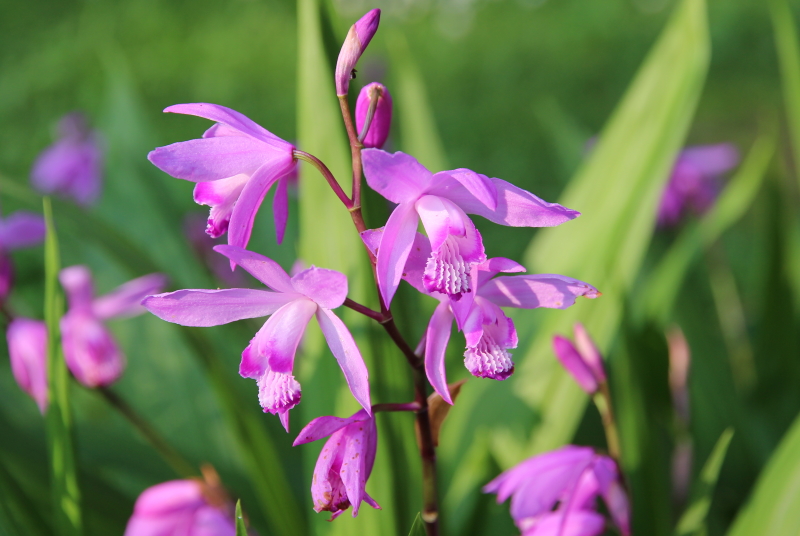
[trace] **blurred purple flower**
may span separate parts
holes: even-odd
[[[373,467],[377,448],[377,431],[373,417],[363,409],[346,419],[329,416],[316,418],[302,430],[292,445],[296,446],[330,436],[319,456],[313,475],[311,491],[315,512],[330,511],[332,514],[331,521],[342,514],[349,506],[353,506],[353,517],[357,516],[361,502],[365,501],[374,508],[381,508],[367,493],[365,487]]]
[[[151,274],[129,281],[106,295],[95,299],[91,273],[86,266],[72,266],[61,270],[59,278],[68,298],[69,309],[60,322],[62,345],[67,366],[78,381],[90,388],[106,386],[117,380],[122,374],[125,364],[125,358],[103,321],[117,317],[127,317],[142,314],[146,310],[139,304],[144,297],[158,292],[166,283],[166,277],[160,274]]]
[[[703,214],[712,206],[719,192],[719,177],[723,174],[737,166],[739,162],[738,150],[731,144],[723,144],[689,147],[680,152],[676,160],[668,182],[662,194],[658,211],[658,225],[662,227],[676,226],[687,211],[692,211],[697,214]]]
[[[58,139],[40,154],[34,164],[31,173],[31,180],[34,188],[45,194],[55,193],[71,198],[79,204],[85,206],[94,203],[100,192],[102,177],[103,156],[97,133],[89,129],[85,115],[75,111],[63,117],[58,124]]]
[[[432,251],[424,271],[423,283],[427,291],[447,294],[453,302],[472,296],[470,274],[472,267],[485,261],[486,257],[480,234],[466,213],[477,214],[502,225],[535,227],[554,226],[575,218],[579,213],[553,203],[547,203],[530,193],[499,179],[492,179],[467,169],[459,169],[433,174],[412,157],[401,152],[392,154],[376,149],[366,149],[362,152],[365,176],[370,187],[390,201],[398,204],[386,223],[379,248],[377,262],[377,277],[385,304],[389,306],[402,276],[420,218],[431,243]],[[465,318],[455,311],[460,326]],[[469,311],[469,304],[458,310]]]
[[[507,317],[500,307],[509,307],[529,309],[542,307],[564,309],[574,304],[577,297],[596,298],[600,293],[589,284],[568,277],[552,274],[542,274],[493,277],[501,272],[510,273],[526,271],[524,267],[512,260],[504,258],[493,258],[476,265],[469,275],[474,297],[464,315],[463,330],[466,338],[465,365],[473,376],[501,380],[508,378],[513,372],[514,365],[508,350],[517,347],[517,335],[512,320]],[[453,301],[446,295],[436,292],[428,292],[424,282],[424,273],[431,249],[429,239],[416,232],[402,274],[403,278],[422,293],[429,294],[440,301],[429,322],[425,341],[425,368],[430,383],[446,402],[452,403],[446,379],[445,355],[453,321],[464,300]],[[369,249],[379,255],[384,228],[362,232],[362,238]]]
[[[629,502],[616,462],[609,457],[596,454],[591,448],[568,445],[557,450],[532,457],[501,474],[482,489],[486,493],[496,493],[498,504],[511,497],[511,516],[524,536],[597,536],[604,532],[605,518],[596,511],[596,497],[602,497],[613,520],[624,536],[630,535]]]
[[[368,372],[354,340],[346,326],[331,310],[342,305],[348,290],[347,277],[336,271],[312,267],[302,271],[291,278],[275,261],[239,247],[221,245],[214,248],[274,291],[247,289],[201,290],[189,289],[147,297],[142,303],[151,312],[164,320],[182,325],[205,327],[224,324],[237,320],[271,315],[243,352],[239,373],[244,377],[256,379],[259,390],[259,400],[265,412],[279,415],[282,424],[288,430],[288,412],[301,400],[301,387],[292,374],[295,354],[308,322],[315,315],[331,350],[338,361],[354,397],[368,412],[370,407]]]
[[[382,148],[385,143],[390,131],[392,115],[392,98],[386,87],[380,83],[374,82],[363,87],[357,99],[355,112],[357,132],[361,133],[367,118],[371,100],[376,97],[377,103],[367,134],[363,139],[363,145],[367,148]]]
[[[282,242],[288,217],[288,185],[291,180],[296,180],[296,161],[293,154],[294,146],[279,138],[240,113],[220,105],[200,103],[172,105],[163,111],[201,117],[217,122],[200,138],[157,148],[149,153],[148,159],[160,169],[174,177],[195,182],[194,199],[196,203],[211,206],[206,231],[214,239],[228,231],[228,244],[245,248],[250,238],[255,217],[266,195],[273,184],[277,183],[272,205],[277,241]]]
[[[47,334],[47,328],[43,321],[24,318],[14,318],[7,328],[7,339],[12,372],[15,379],[19,386],[35,400],[42,414],[47,410],[49,396],[48,389],[46,354]]]
[[[229,505],[222,502],[212,493],[204,483],[193,480],[173,480],[150,487],[143,492],[136,501],[133,512],[123,536],[234,536],[236,532],[234,524],[234,514]]]
[[[348,94],[350,80],[354,77],[353,71],[358,61],[374,35],[378,28],[381,13],[380,9],[372,9],[351,26],[339,54],[335,70],[335,88],[338,96],[343,96]]]
[[[14,274],[13,265],[7,252],[15,249],[37,245],[43,241],[45,236],[45,224],[43,219],[40,215],[23,211],[12,213],[8,218],[0,219],[0,303],[2,303],[8,295],[12,287]]]
[[[576,323],[574,327],[575,345],[568,339],[559,335],[554,336],[552,341],[555,354],[559,361],[586,393],[591,395],[597,392],[601,384],[606,381],[606,376],[601,355],[582,324]]]

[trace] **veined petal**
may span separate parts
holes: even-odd
[[[294,163],[292,153],[290,152],[266,163],[253,174],[240,194],[239,199],[234,207],[229,226],[228,237],[228,244],[246,247],[250,237],[255,217],[262,202],[272,184],[290,172]]]
[[[307,296],[321,307],[328,309],[336,308],[342,305],[347,297],[348,287],[347,277],[338,271],[311,266],[292,277],[291,281],[295,291]]]
[[[289,178],[285,176],[278,180],[273,199],[273,214],[276,236],[276,240],[278,244],[282,243],[285,233],[288,217],[288,186]]]
[[[267,286],[278,292],[293,294],[297,293],[293,285],[289,276],[278,263],[269,258],[254,252],[249,251],[239,246],[227,245],[217,245],[212,249],[226,257],[236,264],[240,266],[258,280]]]
[[[384,229],[377,257],[377,273],[380,290],[385,304],[389,307],[405,268],[406,261],[410,253],[416,232],[418,217],[413,203],[399,204],[391,214]]]
[[[207,223],[206,233],[213,238],[217,238],[227,231],[234,206],[250,177],[245,174],[239,174],[232,177],[213,181],[200,182],[196,184],[193,196],[195,202],[201,205],[206,205],[211,207]]]
[[[534,275],[502,276],[489,281],[478,290],[478,294],[502,307],[512,307],[529,309],[541,307],[564,309],[574,304],[576,297],[583,296],[591,299],[600,295],[596,288],[584,282],[556,274],[538,274]]]
[[[12,214],[7,218],[0,221],[0,248],[8,250],[37,245],[43,241],[45,236],[45,226],[44,221],[41,215],[24,211],[19,211]]]
[[[368,376],[368,371],[358,348],[351,334],[344,323],[331,311],[323,307],[319,307],[316,314],[319,325],[332,352],[343,372],[349,388],[355,399],[360,403],[367,413],[371,415],[371,407]]]
[[[163,112],[192,115],[211,120],[228,126],[256,139],[281,149],[290,151],[293,149],[292,145],[268,131],[244,115],[232,109],[219,105],[204,103],[176,104],[166,108]]]
[[[362,150],[362,158],[365,176],[368,184],[371,188],[390,201],[400,204],[412,203],[418,199],[430,182],[432,174],[413,157],[401,152],[391,154],[375,148]]]
[[[435,184],[447,178],[454,179],[479,201],[484,204],[486,208],[493,211],[497,209],[498,200],[498,193],[495,184],[486,176],[465,168],[460,168],[449,171],[444,171],[434,174],[432,183]]]
[[[423,283],[423,275],[427,260],[431,254],[430,242],[427,237],[419,233],[415,233],[414,240],[410,252],[407,258],[402,277],[405,280],[421,293],[427,293]],[[383,236],[384,227],[368,230],[361,233],[362,240],[370,251],[377,257],[378,250]]]
[[[251,175],[262,166],[291,154],[291,152],[279,152],[270,146],[250,137],[240,136],[224,136],[189,140],[157,148],[148,154],[148,160],[161,170],[174,177],[195,182],[219,180],[241,174]]]
[[[305,298],[299,298],[291,301],[273,313],[257,333],[243,352],[240,367],[240,374],[244,377],[259,377],[268,369],[275,372],[291,374],[296,351],[307,325],[317,308],[315,303]]]
[[[443,301],[436,308],[428,324],[426,339],[425,356],[425,367],[427,376],[435,391],[449,404],[453,404],[447,383],[445,365],[446,348],[449,341],[454,317],[450,311],[447,301]]]
[[[333,416],[325,416],[316,418],[303,428],[293,443],[293,447],[303,444],[321,439],[330,435],[336,431],[354,422],[367,420],[372,417],[364,410],[362,409],[346,419]]]
[[[221,290],[187,289],[148,297],[141,303],[147,310],[166,321],[186,326],[206,327],[220,325],[242,319],[262,317],[272,314],[291,301],[297,299],[300,295],[249,289],[225,289]]]
[[[108,319],[113,317],[138,315],[145,312],[145,308],[141,304],[143,299],[160,291],[167,284],[167,278],[163,274],[153,273],[127,282],[111,292],[94,300],[92,304],[92,310],[99,319]]]
[[[367,472],[365,451],[368,441],[366,430],[368,423],[348,426],[344,432],[345,442],[340,473],[341,477],[346,489],[347,495],[353,509],[352,517],[356,517],[361,503],[364,497],[366,481],[368,476]]]

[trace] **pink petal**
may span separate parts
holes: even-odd
[[[94,294],[91,271],[86,266],[78,265],[68,267],[61,270],[59,274],[59,280],[66,293],[70,309],[90,310],[92,307],[92,302]]]
[[[243,353],[240,365],[240,374],[244,377],[258,377],[268,368],[275,372],[291,374],[296,351],[308,323],[317,308],[316,303],[304,298],[300,298],[291,301],[273,313],[254,337]]]
[[[321,307],[317,311],[317,319],[328,345],[341,368],[351,392],[356,400],[360,403],[367,413],[371,415],[371,408],[368,375],[368,371],[358,348],[351,334],[344,323],[331,310]]]
[[[592,372],[583,360],[581,356],[568,339],[560,336],[554,336],[552,342],[554,351],[558,359],[564,367],[587,394],[594,394],[598,389],[598,384]]]
[[[575,346],[585,362],[592,372],[597,381],[601,383],[606,381],[606,376],[604,368],[602,356],[591,338],[585,328],[580,322],[574,325],[574,334]]]
[[[293,443],[293,446],[296,446],[318,440],[331,434],[349,424],[358,421],[364,421],[371,418],[365,410],[361,409],[353,415],[347,418],[341,418],[333,416],[325,416],[316,418],[303,428]]]
[[[273,214],[276,236],[276,240],[278,244],[282,243],[285,233],[288,217],[288,185],[289,179],[283,176],[278,182],[273,199]]]
[[[243,132],[227,125],[223,123],[216,123],[205,131],[202,137],[205,138],[217,137],[226,136],[245,136],[247,135]]]
[[[510,259],[498,257],[500,258],[491,258],[475,267],[474,275],[477,276],[476,287],[480,287],[498,273],[512,273],[525,272],[526,268],[517,262]]]
[[[493,211],[497,209],[497,203],[498,193],[495,184],[486,176],[464,168],[447,171],[443,171],[435,174],[432,182],[437,182],[448,177],[458,181],[462,186],[488,209]]]
[[[25,318],[17,317],[8,326],[6,334],[12,373],[18,385],[35,400],[42,414],[44,414],[48,405],[49,393],[48,387],[46,354],[47,336],[47,329],[44,322]]]
[[[146,489],[137,500],[134,507],[134,513],[140,515],[161,515],[187,509],[191,511],[205,503],[200,486],[195,480],[174,480],[161,483]]]
[[[159,292],[167,284],[167,278],[162,274],[154,273],[127,282],[111,292],[94,300],[92,306],[93,313],[100,319],[108,319],[113,317],[137,315],[146,312],[141,303],[144,298]]]
[[[451,233],[451,219],[450,214],[441,198],[434,196],[422,196],[415,204],[415,208],[421,220],[431,244],[431,250],[438,250]]]
[[[217,238],[227,231],[234,207],[243,189],[250,177],[245,174],[239,174],[228,178],[197,183],[194,189],[193,197],[195,202],[201,205],[207,205],[211,207],[210,213],[207,223],[206,233],[213,238]]]
[[[363,149],[362,154],[364,172],[368,185],[374,190],[387,199],[395,203],[412,203],[418,199],[430,182],[431,173],[414,158],[402,152],[391,154],[378,149]]]
[[[142,303],[146,309],[161,319],[181,325],[203,327],[220,325],[243,319],[263,317],[274,313],[283,306],[299,297],[299,295],[248,289],[226,289],[220,290],[188,289],[146,297]]]
[[[348,498],[353,508],[352,516],[356,517],[362,500],[365,494],[365,487],[368,474],[366,466],[366,454],[365,450],[368,440],[366,430],[368,423],[348,426],[344,432],[345,442],[340,475],[345,486]]]
[[[236,264],[240,266],[258,280],[267,286],[278,292],[293,294],[297,292],[294,287],[289,276],[278,263],[269,258],[254,252],[249,251],[241,247],[229,245],[217,245],[212,249],[226,257]]]
[[[534,525],[524,530],[522,536],[598,536],[604,533],[605,527],[605,520],[603,516],[595,512],[586,510],[572,511],[566,516],[559,510],[557,511],[539,516]]]
[[[219,105],[204,103],[175,104],[163,110],[165,112],[192,115],[205,118],[226,125],[247,135],[285,151],[294,149],[292,145],[271,133],[244,115],[232,109]],[[220,134],[213,134],[219,137]]]
[[[225,136],[190,140],[156,148],[148,154],[148,160],[164,172],[174,177],[194,182],[211,181],[228,178],[240,174],[252,175],[260,167],[290,155],[291,152],[278,152],[273,148],[253,138],[241,136]]]
[[[291,280],[295,291],[307,296],[321,307],[328,309],[336,308],[342,305],[347,297],[348,287],[347,277],[343,274],[334,270],[319,268],[313,266],[293,276]]]
[[[583,296],[591,299],[600,295],[597,289],[584,282],[556,274],[538,274],[536,275],[502,276],[489,281],[478,290],[478,294],[488,299],[501,307],[511,307],[531,309],[540,307],[564,309],[574,304],[576,297]]]
[[[732,169],[738,165],[740,158],[738,151],[734,145],[727,143],[720,144],[690,147],[683,150],[679,155],[679,160],[689,163],[704,175],[708,177],[713,177],[718,176]]]
[[[62,346],[66,363],[69,369],[78,381],[84,385],[91,388],[106,386],[114,382],[121,376],[125,366],[125,358],[111,334],[103,324],[89,312],[81,310],[71,310],[60,320],[60,326],[62,337]]]
[[[404,272],[406,261],[410,253],[416,232],[418,217],[413,204],[408,203],[397,206],[390,216],[385,227],[378,253],[377,264],[377,273],[380,290],[385,304],[389,307]]]
[[[194,515],[191,536],[235,536],[236,530],[233,517],[214,506],[206,505],[197,510]]]
[[[42,216],[29,212],[19,211],[14,213],[7,218],[0,221],[0,248],[8,250],[37,245],[43,241],[45,236],[45,224]]]
[[[426,339],[425,358],[425,367],[427,376],[435,391],[449,404],[453,403],[448,389],[446,376],[445,363],[446,351],[452,328],[453,316],[449,309],[447,302],[441,302],[435,310],[428,324]]]
[[[402,278],[420,292],[428,293],[423,284],[423,274],[427,261],[431,254],[430,242],[427,237],[419,233],[415,233],[414,240],[403,271]],[[376,229],[368,230],[361,233],[362,240],[370,251],[377,256],[380,244],[383,237],[384,227]]]

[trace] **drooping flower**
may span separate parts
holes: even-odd
[[[344,96],[348,94],[350,80],[354,77],[354,68],[376,32],[380,21],[380,9],[372,9],[359,19],[349,30],[338,57],[335,72],[335,84],[337,96]]]
[[[166,278],[160,274],[151,274],[129,281],[106,295],[95,299],[91,273],[86,266],[72,266],[61,270],[59,278],[68,298],[69,309],[60,322],[62,345],[67,366],[78,381],[91,388],[106,386],[116,381],[124,370],[125,358],[103,321],[113,318],[135,316],[145,311],[140,302],[144,297],[159,291],[166,283]]]
[[[541,274],[493,277],[500,273],[512,273],[525,271],[524,267],[512,260],[504,258],[493,258],[476,265],[469,275],[474,296],[464,316],[463,330],[466,338],[465,365],[473,376],[501,380],[507,379],[513,372],[514,365],[508,350],[516,347],[518,340],[513,321],[504,314],[502,307],[530,309],[542,307],[564,309],[574,304],[577,297],[595,298],[600,294],[594,287],[581,281],[555,274]],[[446,294],[428,291],[424,278],[431,249],[430,240],[416,232],[401,276],[419,291],[431,295],[440,301],[429,322],[425,341],[425,368],[430,383],[444,400],[452,404],[446,378],[445,355],[452,325],[463,300],[453,302]],[[384,228],[362,232],[363,242],[380,258]]]
[[[205,483],[195,480],[173,480],[152,486],[144,491],[136,501],[133,512],[123,536],[234,536],[236,532],[234,521],[234,513],[230,505],[219,498]]]
[[[523,536],[598,536],[605,530],[605,519],[596,509],[596,498],[602,497],[613,521],[624,536],[630,535],[629,502],[616,462],[607,456],[597,454],[590,448],[569,445],[560,449],[532,457],[501,474],[482,489],[486,493],[496,493],[498,504],[511,497],[511,515],[519,529],[523,531]]]
[[[348,507],[353,506],[353,517],[357,516],[362,500],[377,510],[381,507],[366,493],[365,486],[373,468],[377,446],[377,430],[373,417],[363,409],[346,419],[331,416],[319,417],[310,422],[300,433],[292,445],[296,446],[330,436],[320,454],[314,471],[311,489],[315,512],[330,511],[332,514],[331,521],[342,514]]]
[[[559,335],[554,336],[552,341],[555,355],[564,367],[587,394],[594,394],[606,380],[606,376],[601,355],[582,324],[576,323],[574,327],[575,345],[568,339]]]
[[[24,318],[15,318],[8,326],[6,335],[8,344],[12,373],[19,386],[35,400],[42,414],[47,410],[49,396],[48,391],[47,366],[46,359],[47,329],[43,321]]]
[[[668,182],[663,191],[658,211],[658,224],[662,227],[675,226],[689,210],[699,215],[705,213],[713,204],[720,190],[719,177],[739,164],[739,155],[737,149],[732,144],[721,144],[690,147],[683,150],[677,157]]]
[[[296,174],[296,160],[293,154],[294,146],[271,133],[245,116],[231,109],[213,104],[200,103],[172,105],[165,112],[193,115],[217,122],[204,133],[202,138],[181,142],[158,148],[149,153],[148,159],[161,170],[174,177],[197,183],[194,192],[195,203],[211,206],[206,232],[214,238],[228,232],[228,244],[245,248],[250,238],[255,216],[270,188],[277,182],[276,191],[273,200],[273,214],[278,244],[283,240],[288,216],[288,184]]]
[[[374,82],[363,87],[358,96],[355,113],[357,131],[361,133],[369,114],[370,105],[372,100],[377,100],[369,128],[362,142],[365,148],[382,148],[388,137],[391,126],[392,112],[392,98],[387,88],[380,83]]]
[[[200,290],[189,289],[149,297],[142,302],[148,310],[160,318],[180,325],[206,327],[224,324],[237,320],[271,315],[243,352],[239,371],[243,377],[256,379],[259,390],[259,400],[265,412],[278,414],[283,425],[288,430],[288,411],[300,401],[301,387],[292,374],[295,354],[308,322],[315,315],[331,350],[340,365],[353,395],[362,406],[369,411],[370,403],[368,372],[354,340],[346,326],[331,310],[343,305],[348,289],[346,276],[338,272],[313,266],[291,277],[273,260],[238,247],[221,245],[213,248],[269,287],[272,291],[248,289]]]
[[[13,265],[7,252],[15,249],[37,245],[44,240],[45,232],[45,224],[43,219],[40,215],[23,211],[18,211],[4,219],[0,218],[0,302],[4,301],[12,287],[14,274]]]
[[[472,292],[470,273],[473,267],[485,261],[486,257],[480,234],[466,213],[477,214],[502,225],[537,227],[557,225],[577,217],[579,213],[556,204],[545,202],[532,194],[499,179],[492,179],[467,169],[444,171],[433,174],[412,157],[401,152],[390,154],[377,149],[366,149],[362,152],[365,176],[370,187],[389,200],[398,204],[387,221],[381,240],[377,261],[377,275],[382,297],[388,307],[402,276],[420,218],[431,243],[432,251],[424,271],[424,286],[430,292],[437,292],[448,295],[453,302]],[[457,313],[459,323],[465,320]]]
[[[45,194],[55,193],[71,198],[79,204],[85,206],[94,203],[100,192],[102,177],[103,154],[97,133],[90,129],[83,114],[76,112],[63,116],[58,125],[58,139],[40,154],[34,164],[31,173],[31,181],[34,188]]]

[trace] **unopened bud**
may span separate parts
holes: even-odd
[[[558,359],[564,367],[586,393],[591,395],[597,392],[599,388],[598,382],[593,373],[579,352],[575,347],[570,340],[560,336],[555,336],[552,341],[555,354]]]
[[[357,100],[355,113],[357,130],[361,133],[359,137],[365,147],[372,148],[382,148],[386,141],[391,127],[392,109],[392,99],[386,87],[379,83],[373,82],[362,88]],[[366,131],[363,130],[366,124]]]
[[[353,71],[358,61],[377,30],[380,17],[380,9],[373,9],[368,12],[351,27],[340,51],[336,66],[335,77],[337,96],[347,95]]]

